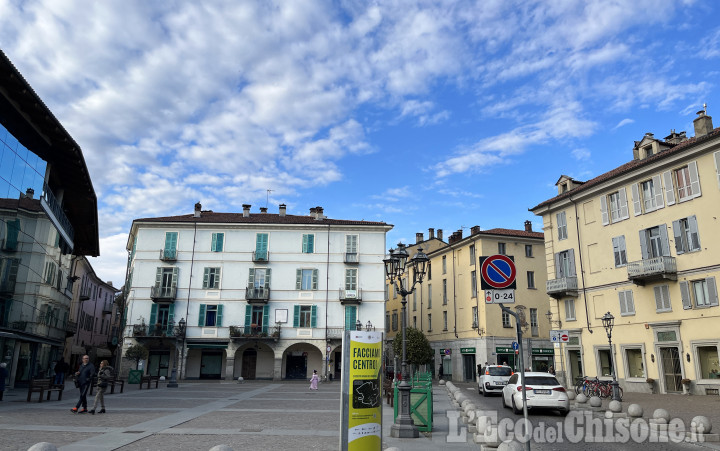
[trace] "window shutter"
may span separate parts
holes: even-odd
[[[675,197],[674,186],[672,178],[672,171],[667,171],[663,173],[663,179],[665,187],[665,194],[668,206],[675,204]]]
[[[626,265],[627,263],[626,246],[624,234],[618,237],[619,250],[621,263],[621,264]]]
[[[687,281],[681,281],[680,284],[681,300],[682,298],[683,309],[692,309],[692,301],[690,296],[689,285]]]
[[[166,232],[165,246],[165,250],[168,251],[173,251],[176,249],[177,241],[177,232]]]
[[[641,230],[639,233],[639,238],[641,250],[642,259],[645,260],[649,258],[649,256],[647,246],[647,230]]]
[[[673,234],[675,243],[676,255],[680,255],[684,253],[682,242],[682,233],[680,220],[672,221]]]
[[[619,293],[618,291],[620,308],[621,315],[627,314],[628,312],[626,301],[626,292],[624,291],[620,291]]]
[[[355,306],[346,306],[345,309],[345,330],[354,330],[354,326],[356,319],[356,313]]]
[[[265,281],[265,288],[268,289],[270,288],[271,270],[271,268],[267,268],[266,270]]]
[[[313,269],[312,276],[312,288],[313,290],[317,290],[318,288],[318,271],[317,269]]]
[[[617,267],[621,266],[622,262],[620,252],[621,251],[620,246],[620,237],[613,237],[612,240],[613,251],[614,257],[615,266]]]
[[[168,332],[171,333],[170,326],[174,324],[174,303],[169,304],[168,315]]]
[[[668,236],[667,228],[666,224],[662,224],[659,226],[660,238],[661,238],[662,254],[664,256],[671,256]]]
[[[637,216],[642,214],[641,198],[639,192],[639,184],[631,184],[631,192],[634,211],[634,215]]]
[[[248,287],[252,287],[254,286],[255,270],[254,268],[250,268],[249,271],[248,283]]]
[[[162,286],[162,277],[163,269],[162,267],[158,267],[156,273],[156,279],[155,286],[158,287]],[[85,287],[85,283],[83,283],[81,288],[84,289]]]
[[[293,326],[294,328],[298,328],[299,326],[300,312],[300,307],[299,305],[295,305],[294,308],[294,315]]]
[[[709,300],[710,305],[714,306],[718,306],[718,295],[715,281],[715,277],[709,277],[705,279],[707,287]]]
[[[199,313],[198,326],[203,327],[205,324],[206,304],[200,304],[199,309]]]
[[[219,304],[217,307],[216,322],[215,326],[218,327],[222,327],[223,306],[223,304]]]
[[[699,177],[697,167],[697,163],[694,161],[688,164],[688,168],[692,193],[692,198],[701,196],[701,190],[699,181]]]
[[[720,186],[720,152],[715,152],[713,155],[714,159],[717,177],[719,186]]]
[[[609,223],[608,215],[607,198],[605,195],[600,196],[601,212],[602,221],[603,225],[608,225]]]
[[[317,308],[314,304],[311,307],[311,327],[316,329],[317,325]],[[716,297],[716,303],[717,301],[717,295]]]
[[[224,239],[224,233],[217,233],[216,235],[215,252],[219,252],[223,251]]]
[[[246,305],[245,318],[245,325],[244,323],[245,329],[245,333],[248,334],[250,333],[250,327],[252,319],[252,306],[250,305]]]
[[[627,198],[626,189],[625,187],[618,189],[619,199],[619,206],[620,212],[619,210],[620,219],[629,219],[629,214]]]
[[[266,334],[268,333],[269,319],[269,305],[264,305],[263,308],[262,332]]]
[[[691,250],[700,250],[699,234],[697,220],[695,215],[694,215],[687,218],[689,228],[690,232],[690,241],[689,245]]]
[[[296,290],[300,290],[301,288],[302,270],[303,269],[296,269]]]
[[[172,270],[172,281],[171,286],[172,288],[176,288],[178,283],[178,274],[179,268],[177,267],[173,267]]]
[[[635,315],[635,311],[633,293],[631,290],[629,290],[625,292],[625,301],[627,313],[630,314]]]
[[[211,251],[215,252],[216,250],[217,252],[217,233],[212,233],[211,244]]]
[[[555,277],[558,279],[562,277],[560,258],[560,253],[556,253],[555,256]]]
[[[157,316],[158,306],[157,304],[153,303],[151,307],[151,310],[149,322],[152,327],[155,324],[157,320]]]
[[[654,208],[659,209],[664,208],[664,201],[662,189],[661,177],[658,175],[652,177],[653,189],[653,193],[655,197],[655,201],[656,207]]]
[[[14,221],[11,220],[7,222],[7,226],[6,245],[8,249],[17,249],[19,230],[20,232],[20,221],[17,217]]]
[[[575,277],[576,275],[575,264],[574,253],[574,249],[570,248],[572,249],[568,249],[568,263],[569,261],[568,277]]]
[[[308,251],[309,253],[313,253],[314,251],[314,236],[315,235],[312,234],[308,235]]]
[[[204,268],[203,284],[203,288],[209,288],[209,276],[210,268],[206,268],[208,267]]]
[[[655,288],[654,286],[654,292],[656,304],[656,310],[664,310],[664,305],[661,287],[660,286],[656,286]]]

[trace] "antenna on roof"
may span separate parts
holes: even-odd
[[[705,114],[707,114],[707,103],[704,103],[703,106]]]
[[[275,190],[267,189],[266,192],[266,208],[268,207],[269,199],[269,194]]]

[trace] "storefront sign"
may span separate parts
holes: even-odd
[[[472,347],[470,348],[461,348],[460,350],[462,354],[473,354],[476,352],[476,348]]]
[[[440,354],[443,355],[451,355],[452,353],[452,349],[446,349],[442,348],[444,349],[440,349]]]
[[[535,355],[554,355],[554,349],[542,348],[532,348],[532,354]]]
[[[496,353],[503,353],[514,354],[515,352],[512,347],[496,347]]]
[[[382,358],[382,332],[354,331],[345,331],[343,342],[342,402],[342,413],[340,445],[340,449],[347,450],[382,450],[382,382],[381,378]]]

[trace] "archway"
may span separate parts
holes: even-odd
[[[254,380],[256,377],[257,351],[253,348],[248,348],[243,351],[242,357],[242,365],[241,376],[246,380]]]
[[[283,356],[284,369],[283,374],[283,379],[296,380],[302,379],[305,380],[309,378],[313,370],[317,370],[321,374],[323,361],[321,351],[315,345],[308,343],[296,343],[286,349]]]

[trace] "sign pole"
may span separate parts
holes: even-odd
[[[522,341],[522,333],[519,315],[510,309],[499,303],[502,311],[514,317],[516,321],[517,336],[519,349],[518,349],[520,360],[520,375],[522,382],[522,394],[523,414],[525,426],[525,432],[526,436],[525,445],[525,450],[530,451],[530,440],[532,437],[531,427],[528,416],[526,392],[524,353]]]

